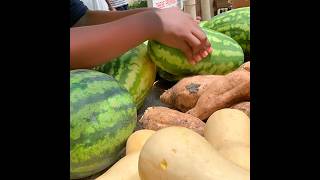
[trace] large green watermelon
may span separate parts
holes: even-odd
[[[241,8],[235,9],[225,12],[213,17],[212,19],[207,22],[202,23],[202,27],[217,31],[227,35],[231,37],[240,44],[246,56],[250,56],[250,7],[243,7],[245,8]]]
[[[142,44],[130,50],[121,56],[112,61],[101,66],[95,68],[95,70],[108,74],[112,76],[125,88],[126,88],[133,97],[133,99],[138,109],[140,108],[144,101],[144,100],[152,86],[156,78],[156,67],[154,63],[149,59],[147,52],[147,47],[143,42]]]
[[[243,51],[239,44],[234,40],[228,36],[221,33],[206,29],[203,29],[207,36],[214,50],[205,58],[201,61],[195,65],[188,63],[187,59],[184,53],[178,49],[172,48],[162,44],[156,41],[149,41],[148,46],[148,52],[150,57],[155,64],[163,70],[171,74],[179,76],[184,76],[200,74],[225,74],[234,70],[240,66],[244,61],[244,56]]]
[[[137,113],[136,107],[130,94],[122,87],[110,76],[103,73],[91,70],[74,70],[70,72],[70,166],[70,179],[76,179],[92,175],[102,170],[111,165],[119,159],[121,150],[125,147],[126,140],[133,131],[136,125]]]

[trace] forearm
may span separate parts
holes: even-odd
[[[76,27],[93,25],[102,24],[114,21],[122,18],[127,16],[142,12],[149,11],[153,11],[157,9],[155,8],[136,8],[138,9],[134,9],[125,11],[92,11],[88,10],[86,14],[73,26]]]
[[[155,13],[148,12],[144,12],[117,20],[113,22],[104,24],[84,27],[70,28],[70,63],[71,69],[88,68],[103,64],[118,56],[149,39],[154,38],[158,30],[157,24],[159,22]]]

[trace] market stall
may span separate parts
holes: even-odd
[[[229,1],[189,0],[183,2],[183,10],[195,16],[202,15],[200,26],[205,33],[214,50],[211,54],[195,65],[190,64],[183,53],[179,49],[172,48],[155,41],[148,41],[132,49],[110,62],[92,69],[70,71],[70,88],[71,102],[70,109],[71,127],[70,131],[71,179],[124,180],[136,180],[143,179],[152,180],[163,179],[182,180],[186,179],[203,180],[208,179],[231,180],[250,179],[250,7],[235,8]],[[179,6],[177,1],[170,1],[170,6]],[[234,4],[238,7],[247,5]],[[165,6],[157,1],[158,5]],[[225,8],[225,12],[219,10]]]

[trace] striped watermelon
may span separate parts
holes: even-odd
[[[187,60],[183,52],[177,49],[166,46],[155,41],[149,41],[148,48],[148,52],[150,57],[155,64],[163,70],[171,74],[179,76],[186,76],[198,74],[225,74],[234,70],[240,66],[244,61],[244,57],[243,52],[241,48],[238,43],[228,36],[221,33],[206,29],[203,29],[213,47],[214,51],[201,61],[195,65],[191,65]]]
[[[111,165],[119,159],[121,150],[125,147],[126,140],[133,131],[136,125],[137,111],[130,94],[118,84],[119,83],[110,76],[93,70],[74,70],[70,72],[70,166],[70,179],[76,179],[88,176],[100,171]]]
[[[201,21],[199,24],[200,27],[202,28],[208,21]]]
[[[246,56],[250,56],[250,7],[243,7],[245,8],[240,8],[231,10],[220,14],[214,17],[206,23],[203,24],[202,27],[217,31],[227,35],[231,37],[240,44]]]
[[[125,88],[126,88],[133,97],[133,99],[139,110],[142,104],[150,89],[151,89],[156,77],[156,67],[154,63],[149,59],[147,52],[147,46],[144,44],[142,44],[137,47],[130,50],[121,56],[111,62],[105,64],[101,66],[94,68],[98,71],[108,74],[112,76]]]

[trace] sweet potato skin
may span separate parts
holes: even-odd
[[[249,61],[247,62],[246,62],[240,66],[237,70],[244,70],[250,72],[250,61]]]
[[[164,92],[160,97],[160,101],[163,103],[170,105],[179,110],[182,112],[186,112],[187,111],[195,106],[199,98],[208,87],[210,83],[219,79],[223,77],[222,75],[196,75],[198,76],[193,76],[184,78],[181,80],[171,88]]]
[[[229,107],[236,103],[243,101],[247,101],[250,100],[250,72],[246,71],[234,71],[226,75],[222,79],[212,82],[207,89],[203,93],[198,100],[194,108],[191,109],[186,113],[203,120],[207,119],[211,114],[220,109]]]
[[[206,91],[211,83],[215,81],[218,81],[228,75],[222,76],[224,75],[196,75],[198,76],[193,76],[184,78],[181,80],[171,88],[164,92],[160,97],[160,101],[177,109],[182,112],[186,112],[194,107],[196,104],[201,95]],[[236,71],[246,71],[250,72],[250,61],[241,65]],[[232,72],[228,74],[232,74],[234,72]]]
[[[160,107],[151,107],[146,110],[144,114],[139,121],[142,125],[144,129],[157,130],[167,127],[174,126],[179,126],[188,128],[198,133],[203,136],[204,135],[204,131],[205,123],[199,119],[188,114],[184,113],[166,107],[162,107],[158,106]]]

